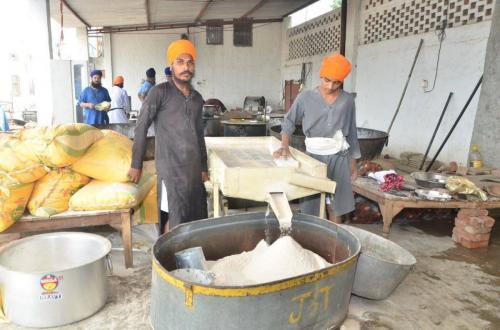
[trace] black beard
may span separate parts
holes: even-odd
[[[191,78],[187,81],[182,80],[178,78],[174,75],[172,77],[175,83],[179,85],[190,85],[191,83],[191,79],[193,78]]]
[[[91,82],[91,86],[94,88],[98,88],[101,87],[101,83],[97,83]]]

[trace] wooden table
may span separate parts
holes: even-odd
[[[69,211],[49,217],[34,217],[30,215],[26,215],[6,230],[0,234],[9,234],[48,231],[64,229],[103,225],[107,224],[120,229],[122,235],[124,251],[125,267],[130,269],[133,265],[131,227],[132,223],[132,213],[130,209],[120,209],[122,210],[92,211]]]
[[[496,198],[489,196],[489,200],[485,202],[479,200],[475,201],[465,200],[452,200],[444,202],[419,199],[416,197],[401,197],[379,191],[379,185],[374,179],[363,177],[359,177],[353,185],[353,191],[360,195],[378,203],[383,219],[383,233],[388,236],[393,219],[397,214],[405,208],[472,208],[489,209],[500,208],[500,198]],[[474,177],[467,177],[477,184],[484,176],[476,176]],[[404,175],[406,182],[413,184],[414,182],[411,177],[403,173],[398,173]],[[482,187],[483,183],[477,186]]]

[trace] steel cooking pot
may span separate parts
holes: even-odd
[[[105,304],[107,297],[107,287],[106,270],[107,256],[111,249],[111,243],[105,238],[93,234],[74,232],[59,232],[32,236],[12,242],[0,248],[0,285],[2,293],[2,301],[4,313],[9,320],[19,325],[30,327],[54,327],[75,322],[85,318],[95,313]]]

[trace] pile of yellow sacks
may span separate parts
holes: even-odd
[[[32,216],[47,217],[67,211],[68,209],[80,211],[107,210],[130,208],[135,208],[134,223],[157,223],[156,171],[152,162],[146,162],[140,182],[136,184],[128,182],[127,173],[130,167],[132,154],[132,143],[127,137],[113,131],[100,130],[85,124],[65,124],[56,126],[21,130],[17,135],[7,134],[0,134],[0,232],[5,230],[22,217],[26,208]]]

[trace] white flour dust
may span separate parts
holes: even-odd
[[[208,271],[215,273],[216,277],[215,281],[215,285],[226,286],[236,286],[251,285],[275,281],[301,275],[321,269],[332,265],[318,255],[311,251],[304,249],[290,236],[284,236],[275,241],[272,245],[268,245],[264,240],[260,241],[254,250],[235,255],[225,257],[216,261],[211,261],[207,262]]]

